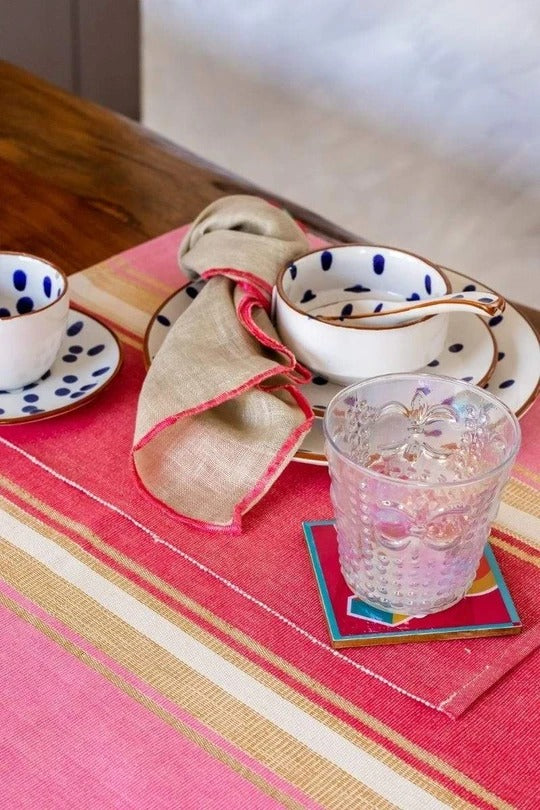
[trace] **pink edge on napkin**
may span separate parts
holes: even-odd
[[[295,453],[313,420],[312,408],[295,386],[312,378],[280,340],[270,320],[271,293],[278,271],[309,248],[305,235],[286,212],[258,198],[244,195],[219,199],[201,212],[182,242],[179,257],[182,269],[192,278],[203,278],[209,281],[170,330],[147,375],[139,398],[133,455],[134,471],[144,492],[193,527],[240,532],[242,517],[267,491]]]

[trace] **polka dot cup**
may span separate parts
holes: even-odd
[[[15,389],[35,381],[49,369],[57,356],[68,318],[69,304],[67,279],[63,273],[48,262],[33,256],[12,252],[1,252],[0,257],[0,388],[6,390]]]
[[[385,298],[414,301],[435,298],[451,292],[449,280],[434,264],[413,254],[392,248],[357,245],[336,245],[301,256],[279,272],[274,290],[274,312],[277,329],[284,343],[292,349],[298,359],[315,373],[341,385],[346,385],[366,377],[395,372],[409,372],[421,368],[438,356],[444,349],[448,326],[449,314],[445,313],[424,316],[406,323],[382,326],[365,326],[345,320],[358,297],[368,296],[373,302],[374,312],[378,312]],[[343,321],[318,318],[317,307],[337,303],[342,307]]]

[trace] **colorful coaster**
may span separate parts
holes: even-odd
[[[339,564],[336,533],[334,521],[315,521],[302,523],[332,644],[335,648],[462,638],[520,633],[522,625],[509,592],[490,546],[486,546],[475,580],[466,596],[458,603],[443,611],[421,617],[417,617],[388,613],[365,603],[352,593],[342,576]]]

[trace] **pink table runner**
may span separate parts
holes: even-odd
[[[184,229],[179,229],[72,277],[72,300],[111,323],[124,344],[124,367],[114,382],[94,403],[59,419],[1,430],[0,525],[2,564],[1,626],[17,646],[2,661],[4,701],[8,718],[0,737],[15,767],[4,791],[49,786],[55,796],[73,796],[69,777],[54,772],[49,747],[61,727],[65,747],[56,753],[87,773],[88,807],[108,793],[109,806],[170,806],[172,792],[183,806],[214,806],[266,806],[265,801],[295,806],[536,807],[531,783],[536,762],[540,626],[539,589],[540,464],[532,440],[540,425],[539,403],[522,419],[523,449],[504,499],[511,524],[494,527],[492,545],[525,626],[521,636],[337,651],[330,647],[301,530],[301,520],[330,518],[327,470],[292,463],[262,502],[246,517],[242,536],[204,534],[179,523],[137,491],[128,465],[137,397],[144,374],[141,350],[143,333],[152,311],[180,283],[175,254]],[[158,722],[183,740],[174,750],[173,761],[189,760],[184,787],[175,782],[153,742],[151,752],[163,769],[161,805],[147,802],[154,789],[155,762],[145,761],[147,740],[156,740]],[[99,741],[106,730],[112,753],[105,757]],[[142,780],[147,791],[138,803],[135,787]]]

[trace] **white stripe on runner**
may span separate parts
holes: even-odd
[[[540,547],[540,519],[532,515],[522,511],[506,503],[501,502],[495,522],[497,526],[507,530],[516,535],[532,546],[536,547]]]
[[[183,663],[250,708],[315,753],[333,764],[403,810],[415,807],[424,810],[442,810],[448,806],[377,759],[352,743],[231,663],[71,555],[60,546],[5,512],[0,515],[0,521],[9,543],[28,554],[149,639],[158,644]]]
[[[164,546],[198,569],[233,591],[240,596],[280,621],[314,645],[362,673],[379,681],[397,692],[406,696],[430,708],[441,712],[453,719],[455,718],[444,708],[408,691],[381,675],[353,660],[339,650],[332,647],[311,634],[293,621],[193,557],[175,546],[161,537],[120,508],[96,495],[84,487],[59,473],[23,449],[0,437],[0,443],[19,453],[41,469],[47,472],[57,479],[70,486],[125,519],[145,534],[156,544]]]

